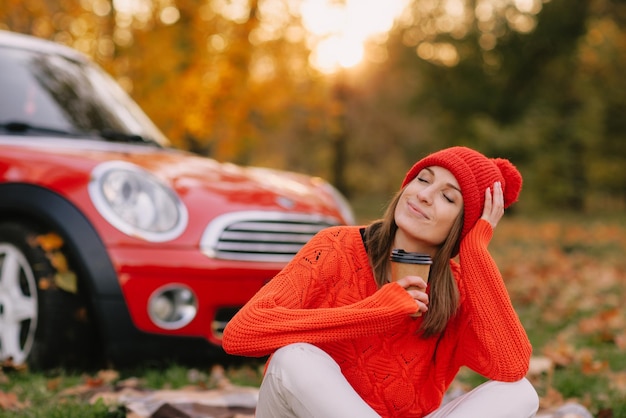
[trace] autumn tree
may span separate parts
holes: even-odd
[[[524,202],[539,208],[586,210],[597,207],[626,207],[626,180],[621,169],[626,161],[623,114],[626,101],[623,91],[625,2],[614,0],[507,0],[409,1],[407,9],[399,15],[394,29],[367,40],[361,64],[329,75],[311,64],[316,51],[300,0],[149,0],[134,2],[103,0],[2,0],[0,27],[59,41],[89,54],[123,85],[176,146],[224,161],[290,169],[326,177],[356,198],[376,195],[384,199],[396,190],[405,169],[424,153],[453,144],[471,145],[486,153],[508,157],[518,165],[525,177]],[[352,2],[317,1],[314,5],[328,4],[336,8],[346,7]]]

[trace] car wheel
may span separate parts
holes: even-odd
[[[59,278],[65,274],[54,261],[54,257],[66,257],[60,248],[43,250],[38,238],[44,236],[26,225],[15,223],[0,223],[0,361],[10,359],[16,364],[26,363],[36,369],[44,369],[59,366],[70,366],[83,367],[93,365],[95,358],[95,328],[90,322],[87,308],[77,286],[73,291],[64,290]]]

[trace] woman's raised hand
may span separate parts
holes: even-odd
[[[489,222],[494,230],[504,213],[504,197],[502,187],[500,182],[495,182],[493,186],[493,194],[492,192],[492,188],[487,188],[485,192],[485,201],[483,213],[481,218]]]

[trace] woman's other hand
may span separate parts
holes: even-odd
[[[485,201],[483,213],[481,219],[485,220],[491,224],[492,228],[495,228],[502,217],[504,213],[504,197],[502,187],[500,182],[495,182],[493,186],[493,194],[492,192],[492,188],[487,188],[485,192]]]

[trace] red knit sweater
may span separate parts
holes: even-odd
[[[324,230],[311,239],[285,268],[250,300],[229,323],[224,332],[223,347],[228,353],[247,356],[264,356],[287,344],[299,342],[312,343],[329,353],[339,364],[345,377],[364,400],[383,417],[422,417],[436,409],[461,366],[467,366],[491,380],[514,381],[524,377],[528,369],[531,347],[525,332],[514,310],[497,266],[486,249],[492,235],[492,227],[481,219],[461,244],[459,263],[450,261],[462,297],[458,314],[450,321],[443,336],[424,339],[416,335],[422,320],[409,315],[416,311],[415,301],[400,285],[391,282],[377,289],[358,227],[353,226],[335,227]]]

